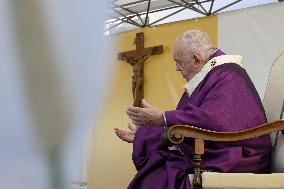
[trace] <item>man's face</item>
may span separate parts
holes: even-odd
[[[179,71],[183,77],[184,78],[188,81],[194,77],[200,70],[201,69],[199,64],[198,63],[197,55],[192,52],[188,51],[190,50],[185,49],[185,46],[182,40],[178,40],[175,44],[174,46],[173,55],[173,59],[175,60],[176,64],[176,71]]]

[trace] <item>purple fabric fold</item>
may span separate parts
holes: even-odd
[[[156,126],[143,126],[137,130],[134,142],[133,161],[135,165],[138,172],[128,187],[132,189],[165,189],[169,188],[176,189],[190,189],[190,183],[188,177],[189,172],[192,167],[191,161],[185,157],[181,155],[179,151],[170,151],[163,143],[162,134],[163,128]]]

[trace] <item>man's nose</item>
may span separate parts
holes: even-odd
[[[176,64],[176,71],[181,71],[181,68],[179,64]]]

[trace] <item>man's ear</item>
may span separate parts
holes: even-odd
[[[202,60],[203,60],[201,56],[197,53],[193,55],[195,56],[194,57],[195,63],[193,63],[197,66],[200,66],[202,64]]]

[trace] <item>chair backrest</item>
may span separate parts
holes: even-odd
[[[281,117],[281,113],[284,109],[283,104],[284,106],[284,53],[284,49],[280,54],[275,60],[272,65],[269,78],[267,85],[263,104],[265,109],[266,115],[269,122],[275,120],[284,119],[284,113],[282,113],[282,119]],[[277,145],[272,155],[272,172],[283,172],[284,174],[284,135],[280,132],[278,137],[277,144]],[[271,134],[272,143],[276,142],[275,141],[276,133],[272,133],[274,134]]]

